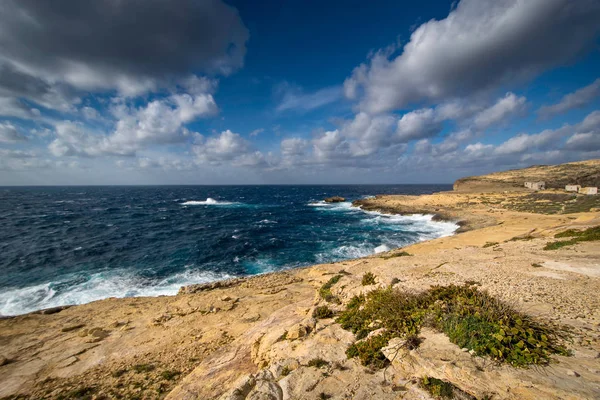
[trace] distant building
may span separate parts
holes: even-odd
[[[541,181],[537,182],[526,182],[524,183],[525,187],[526,187],[533,190],[545,190],[545,182]]]
[[[565,187],[565,191],[570,192],[579,192],[581,188],[581,186],[579,185],[566,185]]]
[[[584,187],[579,189],[579,193],[589,195],[597,195],[598,193],[598,188],[596,187]]]

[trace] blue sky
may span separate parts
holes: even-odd
[[[312,1],[268,1],[260,2],[208,0],[133,0],[126,2],[99,0],[84,5],[77,1],[8,0],[0,4],[0,185],[92,184],[449,183],[460,177],[537,164],[552,164],[600,157],[600,4],[593,0],[481,0],[404,2]]]

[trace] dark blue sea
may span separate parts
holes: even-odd
[[[431,221],[431,216],[389,216],[352,207],[351,201],[378,194],[421,194],[450,189],[451,185],[355,185],[351,186],[208,186],[54,187],[0,188],[0,315],[15,315],[53,306],[84,303],[109,297],[174,295],[182,285],[257,274],[308,265],[361,257],[416,242],[452,234],[457,226],[451,223]],[[332,195],[344,196],[349,202],[327,205],[321,200]]]

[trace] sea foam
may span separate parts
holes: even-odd
[[[219,201],[218,201],[212,198],[208,198],[204,201],[200,201],[192,200],[184,202],[180,204],[184,206],[205,205],[218,205],[223,206],[230,205],[234,205],[241,204],[237,202]]]

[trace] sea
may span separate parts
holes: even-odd
[[[322,185],[318,186],[144,186],[0,187],[0,315],[16,315],[60,305],[80,304],[111,297],[175,295],[181,286],[264,273],[367,256],[417,242],[453,234],[457,227],[454,223],[434,221],[430,215],[386,215],[353,207],[351,201],[379,194],[424,194],[451,189],[450,185]],[[345,197],[347,202],[327,204],[322,199],[333,195]]]

